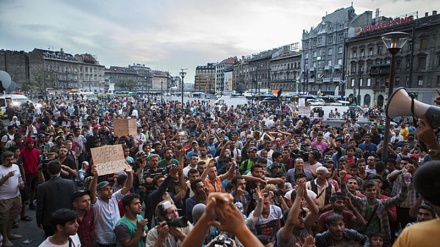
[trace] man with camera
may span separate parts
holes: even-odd
[[[176,206],[169,201],[166,200],[159,203],[155,209],[156,221],[160,223],[148,232],[146,243],[145,247],[168,247],[181,246],[186,237],[193,228],[193,225],[187,221],[185,217],[180,217]]]

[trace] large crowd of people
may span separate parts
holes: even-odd
[[[405,118],[387,130],[383,119],[360,125],[355,119],[346,118],[338,127],[328,126],[322,118],[298,115],[293,104],[261,109],[257,104],[234,106],[212,106],[209,101],[197,99],[184,103],[145,97],[117,97],[103,96],[94,101],[87,101],[79,97],[44,99],[39,100],[40,108],[28,103],[20,109],[7,109],[9,124],[0,126],[2,161],[0,168],[0,221],[3,246],[13,246],[12,240],[23,237],[14,233],[22,221],[34,221],[47,239],[38,246],[125,246],[171,247],[182,246],[373,246],[435,246],[435,230],[439,230],[440,203],[436,192],[439,188],[440,147],[435,133],[424,116],[418,122]],[[90,150],[106,145],[121,145],[127,166],[118,173],[99,176]],[[114,119],[136,119],[138,127],[136,135],[114,136]],[[384,131],[390,131],[389,147],[383,148]],[[387,152],[388,160],[381,160],[382,152]],[[36,211],[35,215],[27,215],[27,208]]]

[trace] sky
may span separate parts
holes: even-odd
[[[380,8],[380,16],[396,17],[417,12],[420,18],[425,12],[440,11],[433,0],[360,0],[356,1],[334,0],[133,0],[129,1],[117,0],[96,1],[86,0],[0,0],[0,49],[31,51],[35,48],[57,50],[63,49],[65,53],[80,54],[88,53],[96,56],[101,65],[109,66],[127,66],[134,63],[144,64],[152,69],[168,71],[175,77],[183,69],[188,69],[185,82],[193,82],[196,66],[205,65],[210,62],[219,62],[226,58],[235,56],[239,58],[281,46],[301,41],[303,29],[309,30],[320,22],[322,17],[338,9],[348,7],[353,4],[357,14],[370,11]]]

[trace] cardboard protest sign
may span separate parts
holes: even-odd
[[[117,136],[136,135],[137,133],[137,123],[136,119],[114,119],[114,135]]]
[[[116,173],[124,170],[127,166],[126,161],[124,157],[122,145],[107,145],[91,149],[92,157],[94,165],[96,165],[97,172],[99,176],[104,175]]]

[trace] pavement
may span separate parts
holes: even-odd
[[[32,221],[22,221],[19,216],[17,221],[20,227],[12,230],[13,234],[18,234],[23,236],[23,238],[15,240],[11,240],[14,246],[21,247],[36,247],[43,242],[45,238],[43,229],[38,228],[35,218],[36,218],[36,210],[29,210],[28,205],[26,205],[26,215],[32,218]],[[31,241],[30,243],[26,243],[27,241]]]

